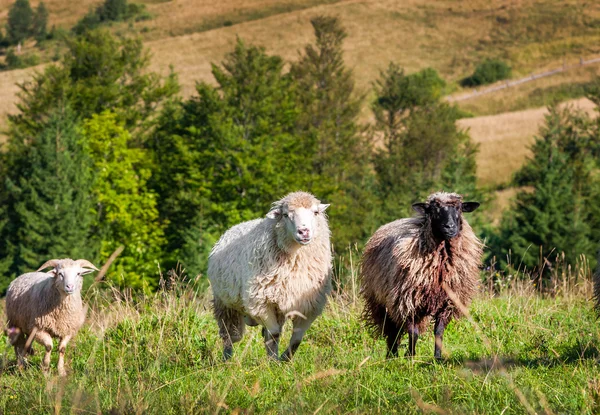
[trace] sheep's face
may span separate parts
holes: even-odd
[[[302,207],[296,207],[292,208],[287,205],[275,206],[267,215],[268,218],[275,219],[280,221],[280,226],[284,227],[288,236],[300,245],[308,245],[318,234],[319,230],[318,222],[321,216],[329,206],[329,204],[314,203],[310,208]]]
[[[92,263],[84,259],[80,259],[75,261],[68,259],[52,259],[43,264],[37,271],[39,272],[49,267],[53,267],[48,273],[55,278],[54,283],[57,289],[64,295],[70,295],[80,291],[82,286],[83,279],[83,275],[90,273],[97,269]]]
[[[462,220],[462,212],[471,212],[478,208],[480,203],[474,202],[467,202],[463,203],[459,200],[453,201],[453,203],[444,203],[437,200],[433,200],[426,203],[417,203],[412,206],[416,211],[428,217],[433,235],[439,240],[449,240],[458,236],[461,232]]]
[[[88,269],[83,268],[78,265],[74,265],[70,267],[63,267],[59,265],[53,270],[55,278],[56,278],[55,283],[59,290],[66,295],[70,295],[81,290],[84,275],[93,271]]]

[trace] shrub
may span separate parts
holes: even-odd
[[[29,54],[17,55],[13,49],[8,49],[6,56],[6,69],[20,69],[38,65],[40,62],[40,58],[37,54],[33,53]]]
[[[462,80],[460,85],[469,87],[490,84],[500,80],[510,78],[511,74],[511,68],[504,62],[498,59],[488,59],[478,65],[472,75]]]

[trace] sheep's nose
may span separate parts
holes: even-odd
[[[73,292],[74,290],[74,285],[72,284],[66,284],[65,287],[65,291],[69,292]]]
[[[297,231],[300,236],[304,238],[308,238],[310,235],[310,230],[307,228],[299,228]]]

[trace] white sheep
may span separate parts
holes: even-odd
[[[32,351],[26,347],[26,336],[34,336],[34,340],[44,346],[46,351],[43,361],[43,369],[48,371],[53,344],[53,338],[59,338],[59,349],[58,372],[63,377],[66,373],[64,367],[64,355],[67,344],[75,336],[85,320],[85,309],[81,298],[82,276],[98,269],[94,265],[85,259],[74,260],[68,259],[53,259],[46,262],[35,272],[27,273],[18,277],[9,285],[6,296],[7,334],[11,343],[14,346],[20,368],[24,363],[24,354]],[[54,267],[46,273],[40,271],[49,267]],[[31,345],[31,338],[27,345]]]
[[[214,297],[214,312],[224,344],[223,359],[229,359],[233,352],[232,344],[241,340],[246,324],[253,326],[261,324],[268,356],[277,360],[280,333],[286,318],[292,318],[293,332],[288,349],[281,355],[281,360],[290,360],[300,344],[305,333],[324,308],[327,296],[331,289],[332,256],[330,242],[330,232],[325,212],[329,205],[320,203],[312,194],[304,192],[294,192],[275,202],[265,218],[244,222],[229,229],[214,246],[209,257],[208,274]]]

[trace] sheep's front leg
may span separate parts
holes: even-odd
[[[435,341],[434,356],[436,359],[441,360],[442,356],[443,336],[445,328],[449,321],[449,318],[445,317],[438,316],[435,322],[434,329]]]
[[[266,318],[262,320],[263,330],[262,329],[267,355],[271,358],[278,360],[278,348],[282,324],[283,322],[278,319],[274,312],[270,312]]]
[[[290,361],[302,341],[303,337],[306,332],[310,327],[314,321],[317,316],[313,316],[306,318],[298,316],[293,319],[293,333],[291,337],[289,345],[285,352],[282,354],[281,359],[283,361]]]
[[[38,331],[35,335],[35,340],[39,343],[44,346],[46,351],[43,360],[42,364],[42,368],[45,372],[49,370],[51,357],[51,352],[53,347],[53,343],[52,338],[49,333],[42,331]]]
[[[407,330],[409,338],[409,346],[407,351],[406,356],[411,357],[415,356],[416,348],[416,344],[418,340],[419,334],[419,328],[418,324],[414,322],[410,322],[407,326]]]
[[[59,347],[59,356],[58,363],[57,367],[59,376],[66,376],[66,372],[64,366],[64,357],[65,355],[66,347],[71,338],[71,336],[66,336],[60,340]]]

